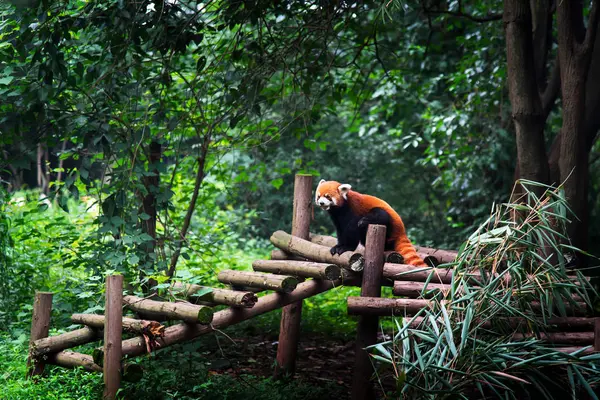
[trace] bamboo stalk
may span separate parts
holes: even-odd
[[[311,278],[319,279],[332,280],[340,279],[341,275],[340,267],[334,264],[320,263],[289,260],[255,260],[252,265],[255,271],[265,272]]]
[[[295,289],[298,284],[298,279],[294,277],[248,271],[223,270],[218,275],[218,280],[223,283],[234,285],[258,287],[262,289],[271,290],[288,293]]]
[[[304,257],[317,262],[331,263],[356,271],[361,271],[364,267],[364,259],[361,254],[350,252],[346,252],[340,255],[331,255],[330,249],[293,236],[283,231],[277,231],[270,238],[271,242],[277,247],[288,252]]]
[[[201,306],[185,303],[179,303],[163,302],[145,299],[135,296],[123,296],[123,302],[129,309],[149,315],[153,317],[172,319],[179,319],[187,322],[194,323],[209,324],[213,318],[213,311],[211,307]]]
[[[182,291],[184,296],[191,297],[200,301],[210,303],[227,305],[235,307],[244,307],[249,308],[253,307],[257,300],[257,297],[255,293],[250,291],[241,291],[216,288],[208,288],[204,286],[177,282],[173,282],[172,287],[176,290]],[[198,292],[206,289],[211,289],[211,292],[198,296],[193,296]]]
[[[165,327],[157,321],[141,320],[126,317],[122,317],[122,323],[123,329],[129,332],[149,335],[158,337]],[[97,329],[103,329],[105,324],[105,315],[85,314],[74,314],[70,317],[73,323],[85,325]]]
[[[179,343],[187,341],[195,337],[212,332],[214,330],[219,330],[254,317],[268,312],[299,300],[307,298],[339,286],[341,282],[335,281],[310,280],[299,284],[294,291],[288,294],[274,293],[260,297],[253,308],[229,308],[215,313],[212,325],[189,324],[183,323],[171,326],[166,328],[163,337],[157,340],[157,348],[164,348]],[[123,341],[122,346],[123,355],[134,356],[145,354],[148,350],[145,339],[141,336]]]
[[[386,316],[396,315],[397,316],[410,316],[418,313],[421,309],[429,306],[429,301],[420,299],[398,299],[369,297],[347,297],[347,309],[349,315],[363,315]]]
[[[101,338],[102,332],[89,327],[85,327],[80,329],[61,334],[40,339],[32,343],[31,354],[36,357],[41,356],[45,354],[57,352],[80,345],[95,341]]]

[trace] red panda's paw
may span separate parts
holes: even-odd
[[[340,255],[347,251],[351,251],[354,250],[346,246],[338,244],[330,249],[331,256],[336,254]]]
[[[367,228],[370,223],[368,219],[364,217],[358,221],[358,227],[361,228]]]

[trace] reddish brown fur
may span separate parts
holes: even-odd
[[[386,211],[392,217],[392,231],[387,234],[387,242],[393,242],[393,249],[403,255],[405,264],[420,266],[428,266],[418,255],[407,235],[402,219],[396,211],[386,202],[376,197],[364,194],[351,190],[347,191],[347,199],[344,199],[338,189],[341,183],[334,181],[329,181],[321,183],[317,190],[317,196],[324,196],[326,193],[336,200],[336,205],[341,206],[346,200],[355,215],[364,216],[372,209],[377,207]]]

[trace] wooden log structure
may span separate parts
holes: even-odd
[[[401,296],[411,298],[432,298],[441,292],[443,296],[449,295],[451,291],[451,284],[429,283],[425,284],[425,282],[403,281],[394,281],[392,293],[397,296]],[[585,303],[585,300],[580,296],[574,293],[570,298],[579,303]]]
[[[294,290],[298,284],[298,279],[294,277],[258,272],[230,270],[224,270],[219,272],[218,277],[219,281],[226,284],[255,287],[268,290],[274,290],[280,292],[288,293]]]
[[[145,334],[152,337],[156,336],[160,336],[161,332],[165,330],[165,326],[156,321],[142,320],[126,317],[122,317],[122,324],[123,330],[132,333]],[[106,319],[104,315],[88,314],[73,314],[70,319],[73,323],[85,325],[97,329],[104,329]]]
[[[377,315],[360,315],[357,327],[356,347],[353,382],[351,400],[366,400],[374,398],[374,393],[371,378],[374,372],[370,356],[366,348],[377,343],[377,333],[379,326],[379,319]],[[382,225],[369,225],[366,238],[365,253],[365,268],[363,272],[361,291],[361,296],[367,296],[367,298],[379,298],[381,294],[381,282],[383,274],[385,240],[386,236],[386,227]]]
[[[295,369],[303,302],[302,298],[283,307],[280,323],[279,342],[277,351],[274,375],[276,378],[286,376],[291,376],[295,373]],[[310,231],[310,223],[312,214],[312,191],[313,179],[312,175],[296,174],[294,184],[294,190],[291,234],[302,239],[308,239]]]
[[[255,293],[251,291],[243,291],[215,288],[208,288],[204,286],[193,284],[177,282],[173,282],[172,287],[175,291],[180,291],[185,297],[193,297],[200,301],[215,304],[228,305],[234,307],[242,307],[249,308],[253,307],[257,300],[257,297]],[[199,292],[206,289],[211,289],[211,291],[205,294],[198,296],[194,296]]]
[[[279,249],[275,249],[271,251],[270,258],[272,260],[287,260],[306,261],[310,261],[308,259],[291,254]]]
[[[99,340],[102,336],[102,331],[87,327],[85,327],[80,329],[57,335],[39,339],[33,342],[30,352],[33,356],[38,357],[50,353],[54,353],[84,344]]]
[[[335,237],[329,236],[310,233],[310,240],[312,243],[331,248],[337,244],[337,240]],[[403,264],[404,262],[403,256],[399,252],[393,251],[384,251],[385,258],[385,262],[390,263]],[[357,253],[364,254],[365,248],[360,244],[355,251]],[[274,250],[282,253],[281,254],[285,255],[286,253],[280,250]],[[279,252],[276,256],[280,256]]]
[[[183,323],[170,326],[166,328],[163,337],[157,340],[157,348],[164,348],[179,343],[187,341],[195,337],[228,327],[235,324],[271,311],[302,299],[308,298],[341,285],[341,281],[308,280],[302,283],[291,293],[273,293],[260,297],[253,308],[229,308],[215,313],[211,325],[207,325]],[[124,356],[137,356],[147,353],[147,346],[143,335],[122,341],[122,351]]]
[[[252,268],[256,271],[277,274],[289,275],[310,278],[330,280],[337,280],[341,278],[341,274],[340,267],[334,264],[328,263],[320,263],[303,261],[287,260],[257,260],[252,263]]]
[[[423,253],[427,255],[435,257],[439,262],[444,264],[446,263],[450,263],[454,262],[458,254],[458,251],[448,250],[436,249],[427,247],[419,246],[414,246],[418,253]]]
[[[211,307],[195,305],[187,303],[178,303],[155,301],[142,298],[135,296],[129,295],[123,297],[123,303],[131,310],[162,319],[182,320],[188,322],[193,323],[210,324],[213,318],[213,311]]]
[[[53,294],[49,292],[36,292],[34,302],[33,308],[31,329],[29,347],[29,353],[27,363],[27,376],[30,377],[40,375],[44,372],[44,362],[39,358],[34,357],[33,353],[35,340],[36,341],[47,337],[49,332],[52,304],[52,300]]]
[[[70,351],[63,351],[48,355],[47,363],[71,369],[74,368],[82,368],[87,371],[100,373],[104,372],[102,366],[94,362],[93,357],[89,355]],[[123,363],[121,368],[122,372],[121,376],[122,380],[129,382],[139,382],[143,376],[143,368],[137,364]]]
[[[110,400],[115,399],[121,383],[121,361],[122,357],[121,350],[122,337],[123,301],[123,275],[111,275],[106,278],[104,341],[104,358],[103,365],[104,393],[103,398]]]
[[[318,262],[335,264],[353,271],[362,271],[364,267],[364,258],[361,254],[352,252],[346,252],[340,255],[331,255],[329,248],[312,243],[309,241],[291,235],[283,231],[277,231],[272,234],[270,240],[275,246],[287,252]]]
[[[593,331],[596,318],[590,317],[554,317],[544,321],[540,319],[536,322],[545,330],[550,331],[585,331],[583,332]],[[517,331],[522,330],[532,331],[532,322],[526,318],[516,317],[510,318],[495,318],[494,322],[505,324]],[[405,317],[411,327],[415,328],[419,326],[424,322],[429,323],[428,319],[421,317],[409,317]],[[493,327],[493,323],[488,319],[474,319],[474,323],[482,325],[481,327],[489,329]]]
[[[398,316],[412,316],[419,312],[422,308],[429,307],[430,303],[428,300],[420,299],[401,299],[389,298],[367,297],[356,297],[352,296],[347,298],[347,309],[349,315],[353,315]]]
[[[510,337],[515,341],[521,341],[535,338],[549,343],[556,344],[586,345],[594,345],[594,331],[589,332],[540,332],[536,334],[532,333],[515,333]]]
[[[436,303],[433,301],[422,299],[386,298],[366,297],[348,297],[348,314],[353,315],[367,315],[390,316],[413,316],[420,310]],[[587,305],[584,303],[577,303],[576,308],[569,304],[565,304],[565,309],[569,312],[576,315],[585,315],[587,311]],[[541,310],[542,308],[539,301],[528,302],[534,310]]]

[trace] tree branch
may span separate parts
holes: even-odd
[[[464,18],[478,23],[484,23],[494,21],[502,20],[504,14],[489,14],[486,16],[476,16],[462,11],[462,4],[460,0],[458,3],[458,11],[440,10],[435,10],[426,7],[426,5],[422,2],[422,6],[425,13],[437,15],[448,15],[460,18]]]
[[[198,161],[198,170],[196,176],[194,188],[193,192],[180,234],[180,242],[172,257],[167,275],[170,279],[174,274],[176,266],[187,232],[189,228],[199,193],[199,190],[205,176],[205,165],[210,143],[210,135],[205,135]]]
[[[557,54],[556,60],[549,79],[546,87],[544,91],[542,92],[541,97],[544,119],[546,119],[552,109],[553,106],[560,93],[560,65],[559,60]]]
[[[598,26],[599,14],[599,8],[598,4],[600,0],[594,0],[593,2],[588,21],[588,25],[584,40],[582,46],[582,52],[586,53],[590,52],[594,46],[594,43],[596,39],[596,34]]]

